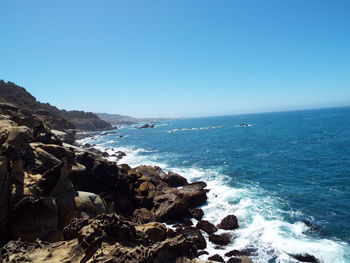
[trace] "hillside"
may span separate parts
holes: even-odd
[[[11,103],[21,108],[33,111],[36,116],[44,121],[51,128],[61,130],[71,129],[92,130],[110,129],[113,127],[107,122],[102,120],[97,116],[91,112],[77,111],[71,111],[61,110],[56,107],[51,105],[48,103],[41,103],[33,96],[23,88],[11,82],[6,82],[0,79],[0,101]]]
[[[169,120],[169,118],[136,118],[128,116],[121,115],[119,114],[99,113],[95,113],[99,118],[108,122],[112,124],[112,125],[123,124],[132,124],[140,122],[152,122],[165,120]]]

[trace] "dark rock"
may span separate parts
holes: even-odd
[[[177,221],[190,216],[187,203],[177,195],[169,193],[166,194],[163,194],[155,197],[153,201],[153,207],[152,211],[156,219],[162,221]]]
[[[101,156],[106,158],[107,157],[111,156],[106,152],[102,152]]]
[[[224,246],[230,243],[230,237],[226,234],[221,234],[219,235],[215,234],[211,234],[209,237],[209,241],[215,244],[222,246]]]
[[[79,245],[84,249],[85,255],[84,260],[98,262],[175,262],[176,258],[181,257],[186,257],[193,258],[195,255],[192,242],[179,235],[172,238],[165,239],[165,228],[162,224],[156,223],[152,223],[135,227],[130,222],[126,221],[114,214],[105,214],[97,216],[93,219],[76,220],[72,220],[69,226],[64,229],[65,237],[74,238],[76,235]]]
[[[233,257],[231,258],[226,262],[229,263],[241,263],[242,262],[241,258],[237,258]]]
[[[235,256],[233,257],[249,256],[250,254],[251,253],[247,250],[234,250],[230,251],[226,253],[225,254],[226,257],[231,257]]]
[[[193,208],[195,209],[191,209],[190,212],[191,216],[197,220],[199,221],[200,220],[203,218],[204,214],[203,210],[199,208]]]
[[[182,220],[182,224],[185,226],[192,226],[193,224],[193,222],[188,218],[186,218]]]
[[[117,132],[103,132],[99,134],[102,136],[114,134],[117,134]],[[117,129],[116,127],[115,129]]]
[[[131,217],[133,213],[133,206],[130,200],[124,196],[119,196],[114,198],[114,210],[116,213],[121,215],[125,217]],[[148,221],[140,220],[143,222],[150,222]],[[151,216],[150,219],[152,218]]]
[[[184,228],[180,230],[180,234],[181,234],[188,240],[192,241],[198,250],[199,249],[205,249],[207,245],[205,240],[203,236],[199,230],[194,227],[184,227]]]
[[[291,255],[292,257],[301,262],[318,263],[319,263],[318,259],[316,258],[312,255],[306,254],[302,254],[304,255],[298,254],[300,255]]]
[[[133,214],[133,222],[141,223],[142,224],[154,221],[154,217],[153,213],[145,208],[138,208],[140,209],[136,209]]]
[[[216,254],[210,257],[208,257],[208,260],[210,260],[218,262],[226,262],[224,260],[220,255]]]
[[[200,229],[209,234],[213,234],[213,233],[217,232],[218,229],[213,224],[208,221],[204,220],[200,220],[197,224],[196,226],[199,230]]]
[[[176,173],[170,172],[168,172],[168,174],[162,178],[164,182],[168,184],[171,187],[176,187],[188,185],[187,179],[180,175]]]
[[[220,224],[218,224],[218,228],[228,230],[233,230],[238,228],[239,227],[237,217],[233,215],[228,215],[222,220]]]
[[[153,242],[160,242],[165,240],[167,236],[167,229],[164,225],[164,224],[157,222],[151,222],[146,224],[135,226],[136,230],[142,232]]]
[[[139,129],[152,128],[156,127],[155,126],[154,124],[146,124],[137,128]]]
[[[198,251],[197,254],[198,257],[204,255],[209,255],[209,253],[207,251],[203,250],[202,251]]]
[[[203,182],[199,182],[197,183],[193,183],[180,188],[172,189],[174,188],[168,189],[166,191],[174,194],[180,197],[185,200],[188,204],[189,208],[194,208],[201,205],[205,204],[207,200],[207,194],[208,190],[204,189],[207,185]]]

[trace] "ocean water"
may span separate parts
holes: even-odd
[[[332,109],[256,114],[175,120],[158,123],[154,129],[136,129],[134,125],[121,128],[114,134],[84,139],[80,143],[95,143],[99,149],[107,149],[111,153],[117,150],[123,150],[128,155],[118,162],[127,163],[132,166],[143,164],[156,165],[167,171],[171,170],[187,177],[189,181],[205,180],[210,188],[208,203],[202,207],[205,213],[204,219],[217,224],[225,216],[232,213],[239,217],[240,229],[231,232],[234,237],[230,245],[224,249],[216,249],[209,241],[207,251],[222,255],[229,250],[249,248],[253,253],[253,262],[298,262],[289,255],[296,254],[312,254],[322,262],[350,262],[350,107]],[[241,122],[250,125],[242,127]]]

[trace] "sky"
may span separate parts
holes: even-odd
[[[31,0],[0,0],[0,79],[13,82],[25,88],[41,102],[48,102],[60,108],[100,112],[117,113],[137,117],[184,117],[207,116],[344,106],[350,106],[350,1],[346,0],[165,0]]]

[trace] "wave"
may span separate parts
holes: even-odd
[[[203,127],[187,128],[179,128],[168,131],[169,132],[187,131],[199,130],[203,130],[216,129],[222,128],[222,126],[211,126],[207,127]]]
[[[285,217],[302,216],[302,211],[283,211],[283,201],[273,196],[256,185],[244,185],[237,184],[233,187],[227,183],[233,179],[221,173],[218,169],[203,169],[199,167],[184,168],[180,167],[171,167],[166,163],[159,163],[157,152],[152,150],[134,147],[117,147],[110,150],[110,142],[99,142],[96,147],[101,150],[106,150],[110,153],[120,150],[127,154],[120,162],[128,164],[132,167],[144,164],[148,165],[159,166],[166,172],[171,170],[184,176],[191,182],[201,180],[207,182],[209,191],[207,204],[201,207],[204,212],[204,219],[214,224],[218,224],[223,217],[230,214],[235,214],[239,221],[240,226],[236,231],[219,230],[219,234],[223,232],[230,233],[235,239],[224,249],[219,249],[208,240],[208,235],[203,232],[207,242],[208,255],[219,254],[226,260],[225,253],[234,249],[238,250],[247,249],[253,252],[252,261],[259,263],[274,262],[279,263],[298,262],[290,255],[303,254],[313,255],[323,263],[343,263],[350,262],[350,248],[348,243],[340,241],[311,236],[307,234],[312,228],[302,221],[290,222]],[[207,259],[207,255],[202,255],[201,259]]]

